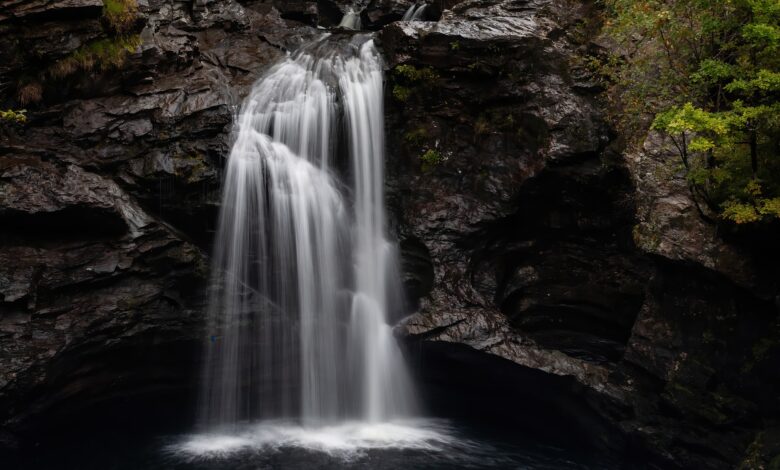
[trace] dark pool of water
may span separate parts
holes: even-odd
[[[527,435],[519,436],[442,420],[418,420],[409,422],[367,426],[358,423],[313,430],[283,423],[265,423],[227,432],[214,432],[202,434],[125,435],[118,429],[76,439],[65,437],[58,442],[37,446],[7,460],[4,469],[50,470],[164,470],[357,469],[598,469],[616,468],[615,463],[590,451],[565,448],[536,441]]]

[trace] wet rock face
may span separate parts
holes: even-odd
[[[137,387],[165,387],[165,382],[153,383],[143,370],[155,367],[142,360],[125,368],[113,369],[112,351],[140,347],[139,340],[148,343],[169,343],[191,350],[200,331],[197,307],[202,298],[202,286],[207,267],[200,250],[148,215],[137,203],[111,179],[86,171],[76,165],[60,166],[52,162],[3,156],[0,174],[0,220],[2,224],[0,266],[0,400],[5,426],[15,427],[70,401],[85,403],[127,388],[130,394]]]
[[[534,340],[596,364],[614,362],[621,356],[642,299],[647,266],[633,251],[631,185],[624,167],[603,162],[612,135],[596,105],[596,93],[586,88],[569,67],[578,45],[562,31],[582,28],[583,10],[556,20],[547,3],[476,2],[467,0],[444,14],[439,22],[394,23],[379,34],[391,68],[390,125],[392,181],[390,191],[403,240],[426,246],[434,272],[433,290],[421,300],[422,312],[473,309],[481,315],[500,318],[509,330],[523,331],[524,340]]]
[[[31,105],[30,122],[24,128],[8,130],[4,144],[14,156],[35,154],[41,158],[54,154],[59,161],[96,168],[98,172],[109,174],[148,211],[187,231],[200,246],[208,246],[219,195],[219,169],[227,152],[232,118],[246,89],[259,75],[265,66],[312,34],[312,30],[284,22],[275,11],[264,4],[227,2],[198,2],[191,7],[183,2],[139,2],[138,34],[140,45],[119,68],[110,67],[103,73],[78,71],[60,79],[52,75],[52,66],[84,46],[105,38],[101,9],[73,17],[69,9],[57,10],[58,15],[32,15],[0,23],[4,70],[0,69],[9,106],[32,73],[37,74],[44,106]],[[40,42],[41,30],[56,38],[59,30],[69,41]]]
[[[379,29],[384,26],[393,22],[401,20],[406,12],[415,2],[404,0],[371,0],[361,14],[361,19],[364,27],[371,29]]]
[[[63,76],[52,73],[52,67],[84,47],[113,37],[102,16],[102,1],[4,2],[0,17],[0,108],[20,108],[20,90],[34,81],[41,95],[26,104],[28,120],[24,125],[0,124],[0,429],[0,441],[28,443],[59,414],[63,416],[121,397],[176,395],[181,403],[194,393],[198,374],[208,267],[205,251],[210,246],[219,200],[220,169],[229,149],[232,116],[249,86],[271,62],[315,33],[299,23],[286,23],[273,8],[258,2],[197,2],[138,1],[139,13],[130,33],[138,34],[139,42],[119,66],[71,71]]]
[[[387,63],[388,204],[401,248],[411,316],[397,329],[414,347],[421,381],[439,389],[469,386],[444,373],[465,368],[481,369],[464,377],[510,384],[513,392],[539,380],[541,389],[517,395],[557,411],[576,396],[581,402],[567,410],[596,444],[613,452],[639,453],[656,467],[717,468],[768,466],[776,454],[780,349],[776,274],[758,244],[725,243],[716,228],[701,219],[680,175],[655,171],[668,157],[663,142],[653,135],[638,152],[624,152],[600,105],[601,89],[580,58],[600,51],[589,41],[598,27],[592,4],[559,0],[477,0],[433,2],[429,14],[440,21],[398,22],[411,3],[404,0],[358,1],[364,26],[375,29]],[[209,250],[219,202],[220,171],[229,148],[232,117],[247,89],[270,63],[319,33],[311,25],[335,26],[352,1],[193,1],[141,0],[133,30],[140,42],[120,67],[52,76],[51,66],[109,35],[99,2],[91,0],[18,1],[0,5],[0,108],[19,107],[19,91],[32,82],[39,85],[40,101],[28,103],[28,123],[0,128],[0,443],[24,442],[55,415],[63,416],[118,397],[192,396],[197,382]],[[502,392],[502,406],[513,407],[510,394]]]
[[[679,176],[654,174],[650,169],[662,167],[664,147],[650,141],[641,152],[623,152],[601,109],[598,85],[577,58],[598,51],[587,39],[594,29],[587,5],[562,2],[507,1],[464,1],[443,12],[439,23],[391,23],[378,34],[388,59],[389,198],[397,219],[410,293],[418,310],[397,329],[425,356],[447,357],[445,344],[452,344],[452,358],[461,344],[512,361],[521,368],[542,370],[553,375],[576,379],[582,398],[612,424],[594,431],[605,446],[616,445],[632,455],[646,449],[650,460],[660,467],[729,468],[742,462],[751,440],[778,418],[777,373],[764,369],[778,352],[777,275],[755,267],[753,250],[727,243],[701,218],[685,184]],[[433,272],[431,284],[420,281],[429,266]],[[770,420],[760,419],[756,410],[769,410]]]

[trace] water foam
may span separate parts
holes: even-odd
[[[485,450],[485,445],[459,437],[445,420],[413,419],[379,423],[352,421],[322,427],[305,427],[289,421],[268,421],[244,426],[237,431],[215,431],[185,436],[166,448],[168,453],[186,461],[222,459],[244,453],[271,453],[294,448],[325,454],[346,462],[365,456],[368,451],[385,450],[403,450],[418,451],[433,454],[446,454],[451,458],[457,455],[460,460],[471,451]]]

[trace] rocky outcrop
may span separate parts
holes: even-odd
[[[391,195],[403,246],[413,247],[407,256],[408,279],[419,310],[398,328],[414,345],[411,350],[438,356],[437,366],[458,360],[460,344],[511,361],[519,366],[577,380],[582,398],[613,425],[602,429],[604,443],[618,444],[631,457],[649,451],[647,460],[660,467],[730,468],[741,463],[750,442],[778,419],[777,373],[767,369],[778,351],[777,275],[755,264],[755,250],[724,241],[716,227],[702,218],[684,180],[675,174],[661,147],[650,142],[640,151],[625,152],[601,111],[599,85],[579,59],[601,51],[588,40],[598,28],[587,5],[564,2],[465,1],[444,12],[439,23],[393,23],[379,33],[390,67]],[[424,283],[426,269],[432,270],[432,282]],[[451,354],[441,344],[453,344]]]
[[[778,455],[755,443],[775,427],[780,405],[777,385],[778,371],[769,366],[780,354],[778,289],[776,263],[778,252],[771,243],[755,239],[748,243],[729,233],[730,229],[712,220],[706,206],[697,200],[677,166],[676,156],[662,137],[651,133],[640,149],[626,152],[624,158],[635,184],[637,211],[634,239],[639,250],[654,257],[656,265],[624,356],[623,366],[653,384],[660,395],[658,400],[645,400],[641,406],[658,414],[644,431],[654,446],[665,451],[668,458],[686,465],[752,468],[767,467]],[[640,389],[631,397],[638,404],[647,393]],[[760,459],[755,452],[764,453]]]
[[[406,12],[415,2],[404,0],[371,0],[363,11],[361,15],[362,24],[367,28],[374,29],[379,29],[384,26],[393,22],[401,20]]]
[[[38,15],[44,15],[49,14],[54,15],[71,14],[78,13],[94,15],[103,8],[103,4],[102,0],[11,0],[0,6],[0,21],[16,20]]]
[[[273,8],[260,3],[140,1],[130,34],[138,38],[119,59],[55,73],[57,63],[119,40],[102,15],[102,1],[13,2],[0,8],[0,74],[2,107],[20,107],[21,90],[33,82],[39,96],[28,97],[26,124],[0,123],[0,411],[0,441],[30,443],[58,415],[66,416],[118,397],[178,395],[177,400],[187,403],[197,381],[208,265],[204,251],[210,246],[219,198],[220,170],[228,149],[233,115],[247,88],[270,63],[315,33],[310,27],[285,22]]]
[[[718,228],[705,204],[696,201],[677,163],[677,154],[670,141],[655,133],[651,133],[640,150],[626,152],[626,160],[637,189],[637,213],[638,221],[634,233],[635,240],[642,250],[671,260],[692,262],[727,276],[736,282],[746,286],[756,286],[763,281],[757,277],[757,269],[752,263],[751,257],[747,250],[736,245],[725,243],[718,234]],[[767,284],[766,289],[770,290],[774,287]]]
[[[476,407],[527,425],[520,413],[569,415],[598,446],[660,468],[760,468],[775,460],[780,398],[777,252],[765,240],[749,240],[706,221],[669,159],[662,139],[652,135],[641,149],[626,151],[604,115],[600,85],[580,58],[602,52],[591,40],[599,27],[594,4],[561,0],[470,0],[431,3],[431,22],[397,22],[410,2],[380,0],[361,3],[363,24],[375,30],[387,62],[388,201],[400,241],[411,315],[399,327],[421,381],[441,391],[437,403],[453,400],[456,390],[473,388],[488,397]],[[351,5],[341,1],[296,2],[139,0],[137,17],[127,28],[129,53],[116,63],[56,72],[54,66],[117,34],[102,16],[102,1],[20,0],[0,5],[0,108],[27,107],[28,123],[0,126],[0,442],[27,441],[54,416],[66,416],[118,397],[174,395],[179,407],[196,388],[208,256],[219,199],[220,171],[229,146],[232,117],[248,87],[269,63],[319,33],[311,25],[335,26]]]
[[[0,333],[3,337],[0,358],[0,406],[6,426],[26,425],[30,419],[70,400],[81,401],[80,406],[101,396],[150,385],[143,376],[147,364],[142,361],[125,370],[111,369],[113,351],[168,341],[192,341],[198,337],[200,313],[195,308],[207,267],[200,250],[169,228],[149,216],[115,182],[74,165],[61,165],[32,158],[22,159],[5,156],[0,159],[0,195],[3,248],[0,252]]]
[[[482,328],[487,333],[520,328],[530,332],[522,341],[536,341],[561,346],[572,338],[554,332],[556,324],[577,333],[581,345],[572,344],[571,354],[605,364],[620,355],[641,301],[647,267],[632,251],[629,228],[633,217],[629,200],[630,183],[622,166],[601,163],[612,135],[595,105],[596,89],[576,76],[569,66],[574,48],[562,31],[586,27],[575,22],[585,14],[573,11],[568,22],[555,22],[541,4],[527,3],[520,7],[508,2],[462,2],[436,23],[395,24],[385,28],[380,36],[394,69],[395,87],[410,87],[408,98],[391,103],[399,118],[388,127],[401,150],[392,156],[398,179],[391,182],[402,235],[426,246],[435,274],[434,288],[422,302],[422,311],[440,312],[455,308],[473,310],[475,318],[498,318],[500,327]],[[399,71],[408,66],[431,71],[430,83],[409,83]],[[457,315],[459,328],[472,321],[463,310]],[[435,163],[425,162],[432,154],[441,156]],[[423,318],[413,317],[405,327],[410,326]]]

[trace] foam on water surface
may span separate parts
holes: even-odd
[[[460,457],[466,456],[469,451],[486,450],[487,445],[460,438],[445,420],[414,419],[379,423],[371,423],[360,421],[349,421],[333,425],[309,428],[292,422],[272,421],[246,425],[234,432],[215,431],[184,436],[166,448],[166,452],[185,460],[216,459],[226,458],[244,453],[271,453],[293,448],[326,454],[344,461],[351,461],[366,455],[367,450],[403,450],[420,451],[433,454],[447,453],[451,458],[461,453]]]

